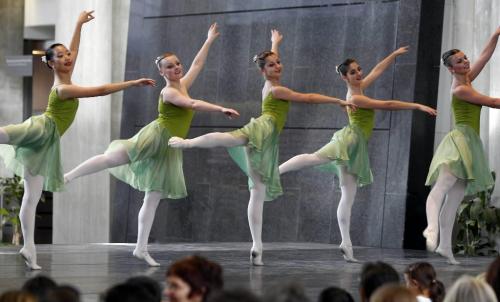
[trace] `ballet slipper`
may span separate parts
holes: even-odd
[[[168,142],[169,147],[174,148],[188,148],[189,146],[188,140],[178,137],[173,136],[175,137],[171,137]]]
[[[355,258],[354,259],[352,245],[348,245],[343,243],[341,243],[339,247],[343,255],[344,260],[351,263],[360,263],[360,261]]]
[[[32,270],[41,270],[41,268],[36,262],[36,252],[34,251],[30,251],[28,248],[24,247],[18,253],[22,256],[27,267]]]
[[[252,248],[251,250],[250,257],[250,261],[252,265],[257,266],[263,266],[264,264],[262,261],[262,250],[258,251],[257,249]]]
[[[438,233],[433,231],[428,228],[426,228],[423,233],[423,235],[426,239],[426,249],[431,252],[437,251],[436,250],[438,242]]]
[[[139,259],[142,260],[146,261],[149,266],[156,267],[160,266],[160,264],[153,259],[149,254],[147,251],[143,250],[135,249],[133,252],[133,256],[134,256]]]
[[[455,259],[452,251],[451,248],[443,248],[439,247],[436,249],[436,253],[446,258],[447,258],[447,260],[448,264],[453,265],[460,265],[460,262],[459,262]]]

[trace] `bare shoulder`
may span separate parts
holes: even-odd
[[[473,93],[474,93],[474,89],[471,86],[467,85],[459,85],[453,88],[452,89],[452,94],[462,99],[467,98]]]
[[[274,97],[279,98],[285,98],[294,92],[290,89],[283,86],[273,86],[270,88],[270,92],[272,93]]]

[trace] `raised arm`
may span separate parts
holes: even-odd
[[[394,61],[396,57],[407,52],[409,47],[405,46],[398,49],[393,52],[377,64],[363,80],[361,86],[362,89],[365,89],[371,85],[390,65]]]
[[[58,96],[62,99],[83,98],[99,96],[107,95],[133,86],[155,86],[155,81],[151,79],[143,78],[141,79],[115,83],[111,83],[99,86],[91,87],[84,87],[71,84],[64,84],[57,86],[57,92]]]
[[[210,27],[208,31],[207,38],[203,45],[195,57],[188,71],[185,75],[181,80],[181,83],[188,89],[192,84],[199,74],[205,63],[208,55],[209,50],[213,42],[219,35],[217,24],[213,23]]]
[[[374,109],[389,110],[419,110],[427,113],[432,116],[436,116],[437,113],[435,109],[421,104],[415,103],[406,102],[395,100],[378,100],[374,99],[361,95],[356,95],[351,97],[350,101],[354,104],[360,108]]]
[[[166,88],[162,93],[162,98],[163,102],[168,102],[173,104],[179,107],[188,108],[198,111],[219,112],[224,114],[230,119],[241,116],[235,109],[227,108],[204,101],[200,100],[193,99],[182,94],[175,89],[171,88]]]
[[[453,89],[452,93],[459,98],[465,101],[475,104],[486,106],[493,108],[500,108],[500,98],[494,98],[481,94],[475,90],[470,86],[465,85],[461,85]]]
[[[321,104],[323,103],[336,104],[343,106],[349,106],[350,103],[340,99],[333,97],[323,95],[314,93],[302,93],[296,92],[288,88],[281,86],[275,86],[270,89],[274,97],[285,100],[296,102],[310,103]]]
[[[271,51],[277,55],[278,57],[279,55],[279,46],[283,38],[283,36],[278,30],[274,29],[272,29],[271,32],[271,40],[272,44]]]
[[[472,81],[477,77],[491,57],[496,47],[500,33],[500,27],[498,27],[481,53],[477,60],[471,65],[471,69],[469,75],[470,80]]]
[[[94,19],[94,16],[92,15],[94,11],[90,11],[85,11],[81,12],[77,20],[76,26],[70,43],[69,48],[71,52],[71,56],[73,61],[72,69],[74,68],[75,64],[78,54],[80,42],[81,31],[83,24],[84,24]]]

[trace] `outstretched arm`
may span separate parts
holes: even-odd
[[[77,20],[76,26],[70,43],[69,48],[70,49],[73,62],[72,68],[74,68],[75,64],[78,54],[80,42],[81,31],[83,24],[88,22],[94,19],[94,16],[92,15],[94,11],[93,10],[88,12],[86,11],[81,12]]]
[[[204,101],[200,100],[193,99],[182,94],[176,90],[171,88],[166,88],[162,94],[162,98],[163,102],[168,102],[173,104],[179,107],[188,108],[198,111],[220,112],[224,114],[231,119],[237,117],[240,115],[235,109],[227,108]]]
[[[71,84],[65,84],[57,86],[57,93],[60,98],[64,100],[66,99],[91,97],[107,95],[133,86],[144,86],[146,85],[151,86],[155,86],[155,81],[151,79],[144,78],[140,79],[122,82],[105,84],[106,85],[91,87],[84,87]]]
[[[365,96],[360,95],[356,95],[351,97],[351,102],[360,108],[376,109],[387,110],[419,110],[427,113],[432,116],[436,116],[437,112],[436,110],[430,107],[421,104],[415,103],[406,102],[395,100],[378,100],[370,98]]]
[[[453,89],[453,94],[459,98],[465,101],[475,104],[486,106],[493,108],[500,108],[500,98],[494,98],[481,94],[469,86],[461,85]]]
[[[371,85],[390,65],[395,59],[398,56],[407,52],[409,47],[405,46],[400,48],[393,52],[388,56],[377,64],[363,80],[361,86],[362,89],[365,89]]]
[[[219,35],[217,24],[213,23],[210,27],[208,33],[207,38],[203,45],[195,57],[188,71],[185,75],[181,80],[181,83],[185,85],[186,89],[190,87],[199,74],[205,63],[207,58],[210,47],[213,42]]]
[[[278,31],[279,30],[273,29],[271,31],[271,40],[272,44],[271,51],[277,55],[278,57],[279,55],[279,46],[283,38],[283,35]]]
[[[340,99],[333,97],[323,95],[314,93],[302,93],[296,92],[292,90],[282,86],[275,86],[271,88],[273,96],[280,99],[297,102],[312,103],[320,104],[323,103],[337,104],[343,106],[349,106],[350,103]]]
[[[475,63],[471,65],[471,69],[469,75],[471,81],[472,81],[477,77],[491,57],[496,47],[500,33],[500,26],[499,26],[490,39],[488,43],[483,50]]]

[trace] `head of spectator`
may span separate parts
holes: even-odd
[[[28,292],[20,290],[9,290],[11,291],[7,291],[0,295],[0,302],[38,302],[37,298],[32,294]]]
[[[264,297],[264,302],[310,302],[306,295],[303,287],[301,284],[294,282],[290,282],[277,287],[272,289],[272,291],[267,293]]]
[[[493,290],[489,284],[479,279],[469,276],[465,275],[456,280],[455,282],[449,289],[445,297],[444,302],[470,302],[474,301],[489,302],[497,302],[497,299]]]
[[[162,298],[162,290],[160,284],[155,280],[149,277],[145,276],[136,276],[130,278],[125,281],[125,283],[129,284],[133,284],[141,286],[153,296],[156,302],[160,302]]]
[[[60,285],[48,291],[46,295],[46,301],[53,302],[80,302],[80,293],[75,287],[68,285]]]
[[[46,296],[49,291],[57,287],[56,282],[52,279],[46,276],[42,275],[38,275],[26,281],[22,287],[22,290],[30,293],[36,297],[39,302],[43,302],[46,301]]]
[[[328,287],[321,292],[318,298],[318,302],[354,302],[354,300],[350,293],[346,291],[343,289],[336,287]]]
[[[128,283],[123,283],[114,286],[108,289],[104,294],[101,299],[102,302],[152,302],[156,301],[154,297],[144,287],[140,285]]]
[[[486,273],[486,281],[493,289],[497,297],[497,299],[500,299],[500,256],[497,256],[495,260],[490,264]]]
[[[244,289],[233,289],[231,290],[223,290],[216,292],[209,297],[207,302],[261,302],[260,298],[248,290]]]
[[[417,302],[416,295],[409,289],[401,285],[395,284],[387,284],[378,288],[373,294],[370,299],[370,302]]]
[[[377,289],[383,285],[393,283],[399,283],[400,279],[398,274],[394,268],[388,264],[383,262],[369,262],[364,264],[362,270],[360,278],[360,284],[359,288],[361,300],[363,302],[368,302],[371,296]]]
[[[166,280],[167,286],[165,290],[165,294],[171,302],[205,302],[211,294],[223,288],[223,275],[221,266],[200,256],[194,255],[179,260],[173,263],[168,269],[166,273]]]
[[[424,262],[418,262],[409,265],[405,270],[404,274],[406,285],[414,294],[418,296],[420,300],[425,300],[422,298],[427,298],[428,301],[437,302],[442,302],[444,298],[445,294],[445,288],[443,283],[437,279],[436,273],[433,267],[430,263]]]

